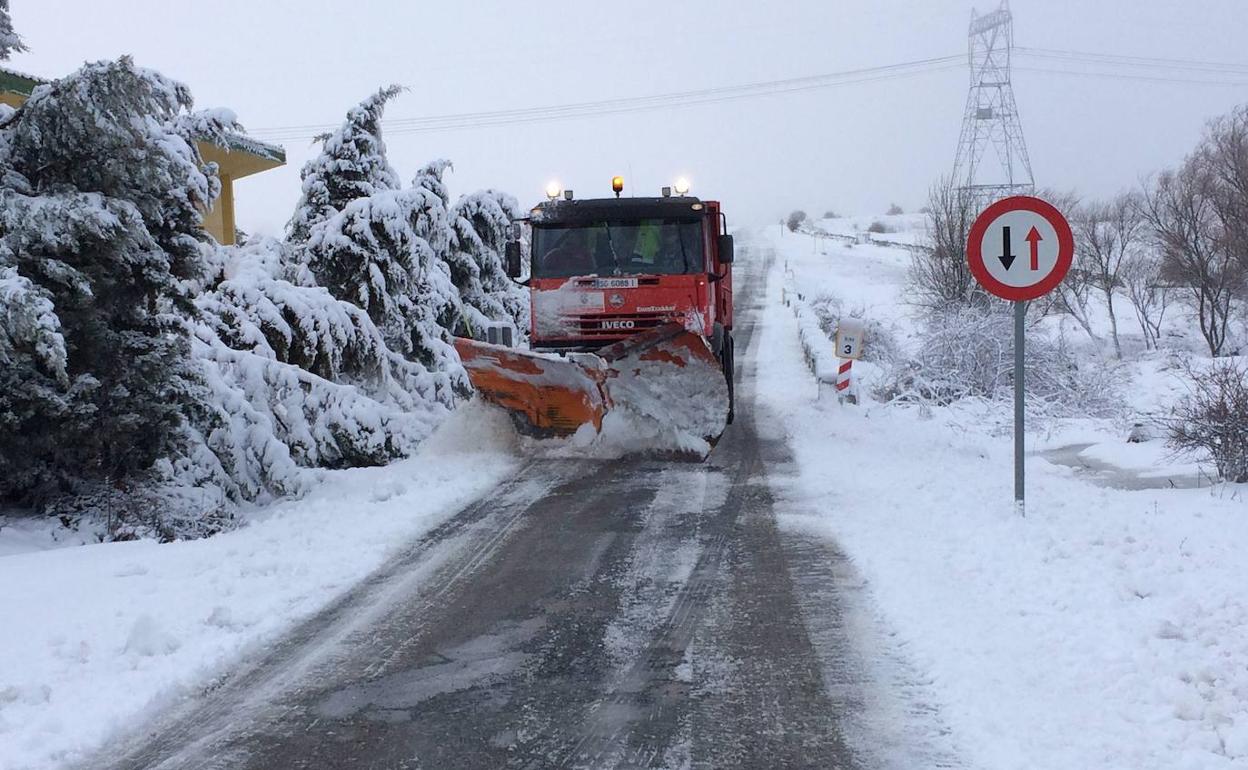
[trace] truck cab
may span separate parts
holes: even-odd
[[[534,207],[529,218],[530,234],[531,345],[535,350],[591,351],[674,321],[706,338],[718,357],[729,351],[732,322],[732,243],[718,202],[684,196],[646,198],[556,199]]]

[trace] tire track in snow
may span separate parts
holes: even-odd
[[[346,641],[380,623],[392,606],[427,580],[435,583],[439,567],[462,580],[466,573],[454,558],[497,545],[499,533],[515,528],[524,502],[542,498],[560,478],[529,475],[530,463],[519,472],[516,479],[502,486],[492,501],[479,501],[426,534],[330,606],[297,626],[293,631],[205,688],[200,696],[162,714],[139,731],[116,738],[95,757],[81,764],[81,770],[109,767],[125,768],[232,767],[238,756],[232,753],[211,757],[217,745],[250,720],[260,721],[275,699],[305,690],[306,680],[317,671],[344,664]]]

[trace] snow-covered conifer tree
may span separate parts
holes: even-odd
[[[332,133],[318,138],[322,141],[321,153],[302,168],[302,193],[287,229],[288,241],[297,245],[307,241],[312,227],[344,209],[349,202],[383,191],[400,189],[401,183],[398,175],[389,164],[381,134],[380,122],[387,102],[403,90],[400,86],[394,85],[381,89],[350,110],[343,125]]]
[[[508,320],[522,330],[527,328],[528,305],[526,292],[506,275],[504,261],[505,247],[513,220],[520,216],[519,204],[512,195],[493,190],[483,190],[461,197],[451,208],[450,215],[454,237],[447,259],[451,274],[471,323],[478,326],[488,320]]]
[[[460,303],[447,266],[433,243],[439,243],[444,251],[449,238],[445,211],[438,196],[421,187],[406,190],[381,192],[352,202],[341,212],[313,228],[306,249],[306,261],[318,284],[327,288],[334,297],[361,307],[382,331],[389,348],[419,363],[439,378],[437,399],[448,404],[466,388],[465,378],[450,343],[448,332],[458,315]]]
[[[448,189],[443,178],[446,170],[453,169],[453,164],[450,160],[442,158],[430,161],[413,176],[412,187],[426,190],[434,194],[441,202],[444,208],[449,207],[450,203]]]
[[[0,0],[0,60],[7,60],[13,52],[19,52],[27,50],[20,36],[14,31],[9,10],[9,0]]]
[[[187,284],[203,274],[202,208],[210,204],[220,187],[211,169],[204,168],[187,130],[191,98],[186,88],[126,59],[90,64],[58,82],[38,87],[25,105],[0,125],[0,273],[5,277],[0,317],[8,357],[19,365],[5,368],[0,397],[0,498],[43,502],[143,470],[177,447],[183,408],[197,397],[198,380],[190,362],[188,334],[179,308],[191,307]]]
[[[449,211],[449,192],[443,179],[445,171],[453,168],[453,164],[447,159],[437,159],[427,164],[418,171],[412,181],[411,190],[416,200],[413,225],[417,234],[426,240],[439,258],[444,259],[449,250],[453,235]]]

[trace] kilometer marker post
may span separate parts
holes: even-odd
[[[970,270],[982,287],[990,293],[1013,303],[1014,319],[1014,492],[1015,506],[1020,515],[1025,515],[1025,351],[1026,303],[1052,291],[1065,277],[1073,261],[1074,241],[1069,224],[1061,212],[1044,200],[1029,196],[1014,196],[999,200],[987,207],[976,219],[968,236],[967,257]],[[1013,234],[1025,231],[1028,248],[1028,259],[1020,259],[1013,251]]]
[[[857,404],[857,397],[852,387],[852,365],[854,360],[861,358],[865,340],[865,324],[860,318],[844,317],[839,320],[834,343],[839,361],[836,385],[839,403],[844,403],[847,399],[850,404]]]

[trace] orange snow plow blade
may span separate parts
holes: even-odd
[[[583,362],[555,355],[535,353],[457,337],[454,343],[474,389],[485,399],[507,410],[528,424],[536,436],[569,436],[587,424],[599,430],[607,408],[601,384],[606,375],[590,361]]]
[[[606,415],[614,409],[648,421],[665,432],[675,432],[714,442],[724,430],[728,409],[728,391],[720,364],[704,338],[676,324],[669,324],[636,335],[592,353],[549,354],[513,349],[458,337],[454,343],[471,382],[482,397],[514,414],[521,429],[538,436],[570,436],[587,424],[599,433]]]

